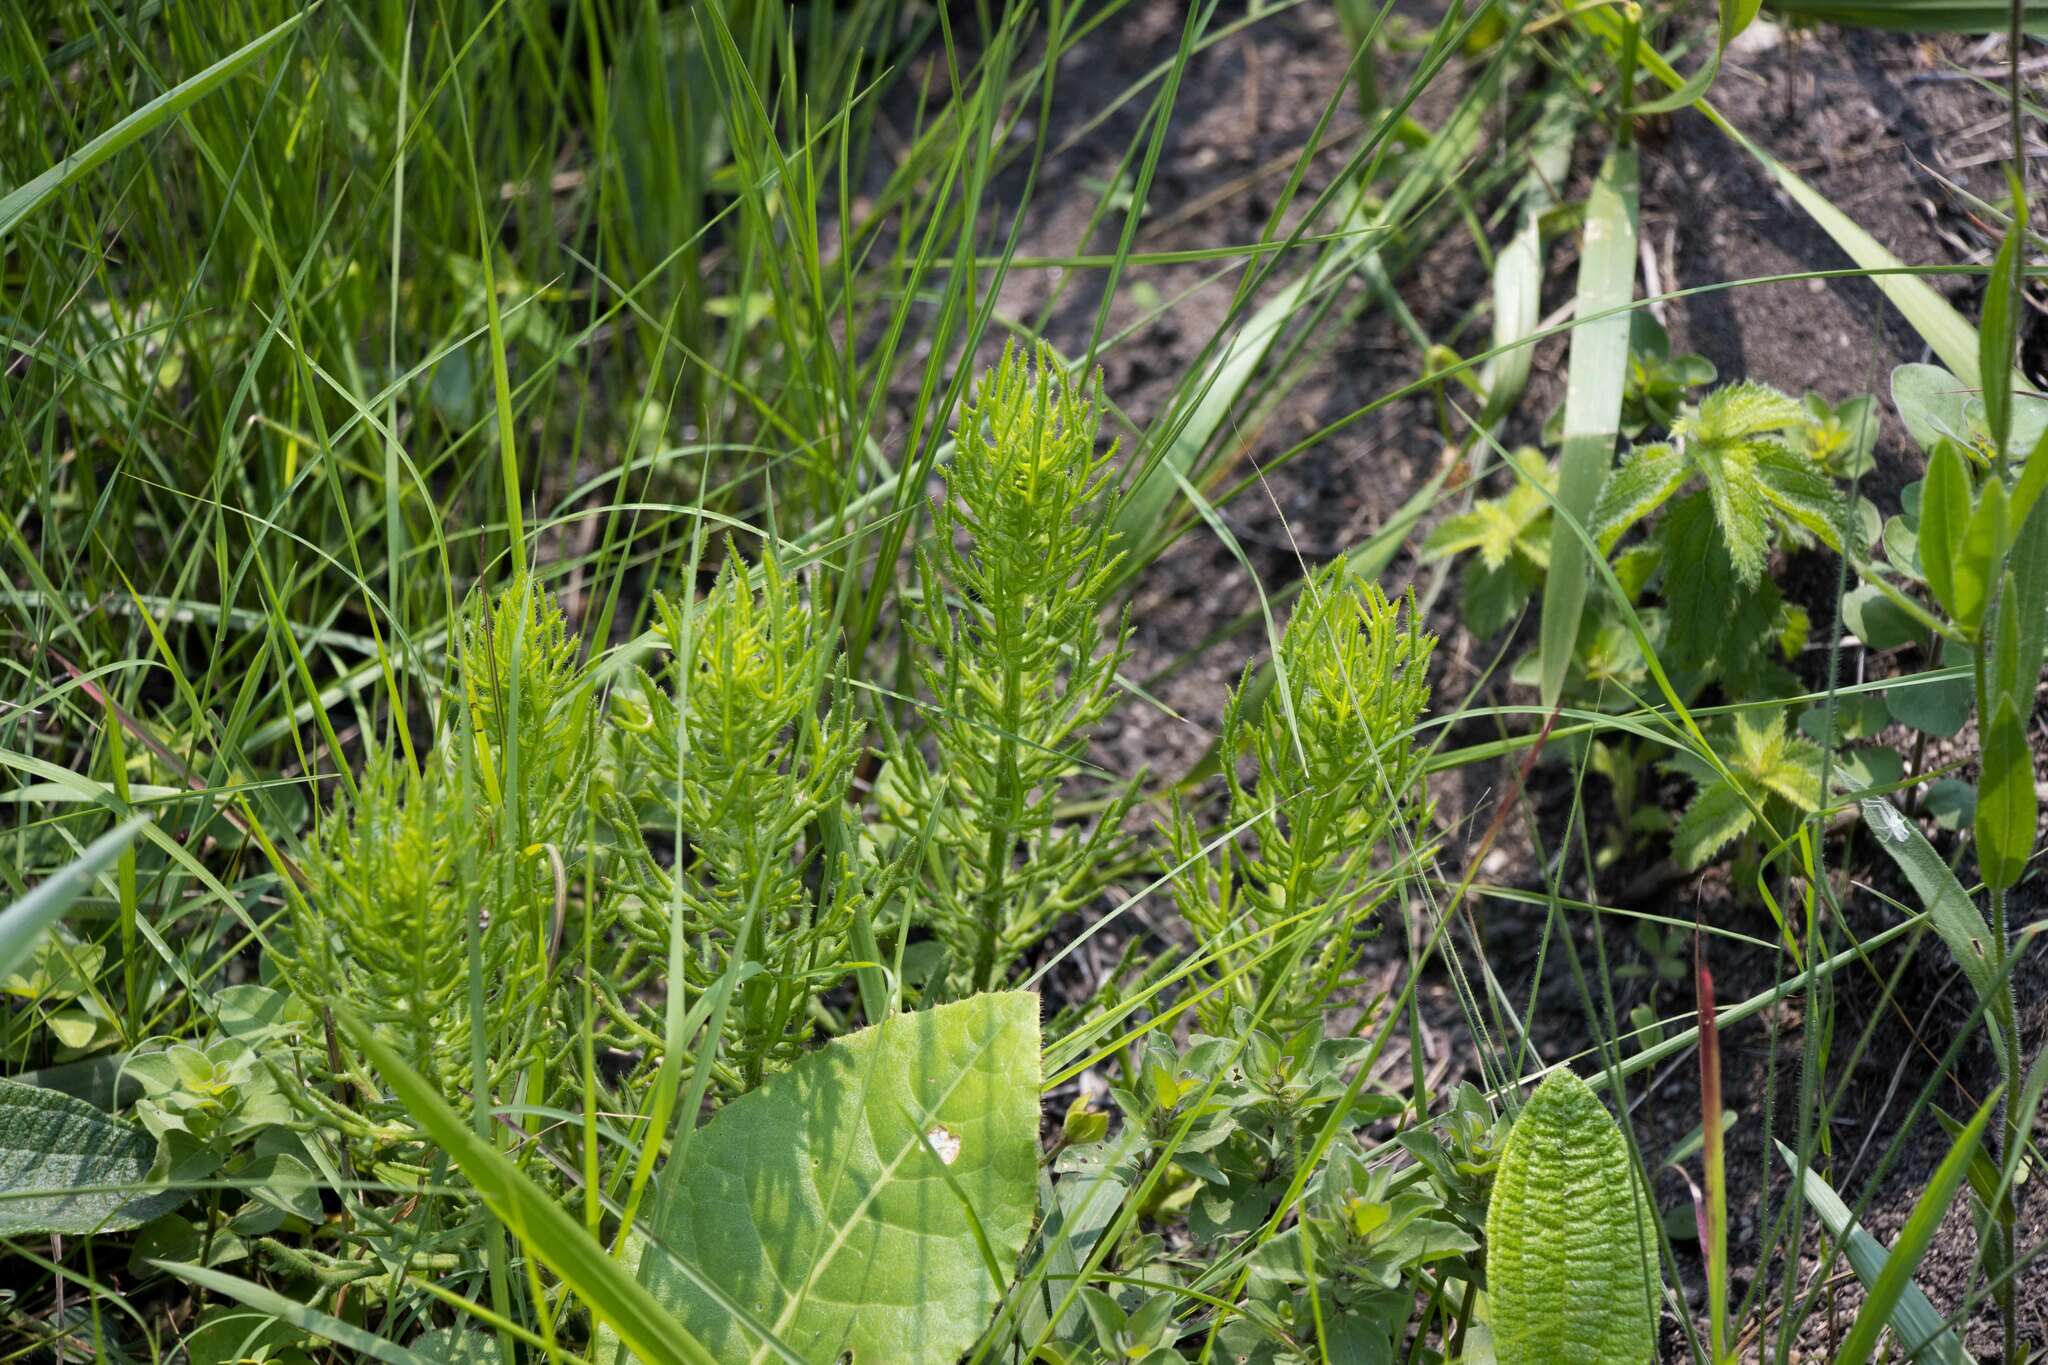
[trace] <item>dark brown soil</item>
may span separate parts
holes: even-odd
[[[1999,192],[2004,108],[1954,68],[1996,68],[2002,45],[1847,33],[1778,34],[1761,24],[1724,69],[1713,98],[1731,120],[1910,264],[1983,263],[1995,242],[1943,178],[1990,199]],[[1137,246],[1147,252],[1251,242],[1348,58],[1332,9],[1309,5],[1272,16],[1197,58],[1188,74]],[[1883,977],[1897,959],[1837,979],[1829,1083],[1842,1085],[1823,1146],[1837,1187],[1857,1193],[1887,1163],[1867,1224],[1883,1240],[1894,1237],[1948,1141],[1929,1120],[1890,1155],[1888,1141],[1968,1015],[1967,993],[1937,942],[1927,941],[1887,1002]],[[1690,112],[1644,124],[1641,235],[1658,290],[1851,265],[1815,222],[1777,191],[1754,161],[1702,118]],[[1894,365],[1928,358],[1922,341],[1865,280],[1749,284],[1661,304],[1676,349],[1704,353],[1722,374],[1839,399],[1885,391]],[[1257,607],[1253,577],[1230,549],[1204,530],[1185,538],[1147,573],[1135,596],[1135,678],[1173,670],[1155,686],[1161,708],[1126,708],[1100,741],[1096,758],[1112,771],[1178,776],[1208,748],[1225,693],[1259,640],[1256,632],[1187,659],[1217,626]],[[1341,430],[1224,511],[1227,522],[1268,593],[1374,531],[1446,458],[1431,404],[1420,398],[1395,403]],[[1053,145],[1078,137],[1045,171],[1019,247],[1025,256],[1112,250],[1115,226],[1086,234],[1093,192],[1064,196],[1046,187],[1112,178],[1145,103],[1140,99],[1085,135],[1080,121],[1172,52],[1185,17],[1180,5],[1154,0],[1090,38],[1064,67]],[[1789,1142],[1806,1037],[1802,1006],[1787,1003],[1724,1037],[1726,1096],[1740,1118],[1730,1137],[1738,1295],[1759,1270],[1781,1283],[1782,1265],[1757,1265],[1759,1194],[1774,1216],[1786,1206],[1787,1177],[1765,1154],[1766,1111]],[[1250,460],[1266,465],[1311,432],[1417,376],[1422,357],[1379,308],[1327,341],[1329,355],[1278,416],[1245,437]],[[1103,354],[1106,389],[1133,431],[1143,431],[1224,319],[1235,275],[1184,297],[1156,322]],[[1764,938],[1770,919],[1731,896],[1725,871],[1678,878],[1650,847],[1567,894],[1657,913],[1700,916]],[[1487,277],[1469,242],[1453,234],[1396,283],[1425,330],[1445,337],[1484,299]],[[1002,307],[1070,351],[1084,346],[1099,307],[1101,275],[1022,271],[1011,280]],[[1440,635],[1439,703],[1463,699],[1502,647],[1465,633],[1438,575],[1408,552],[1389,569],[1389,586],[1414,582]],[[1698,1122],[1697,1066],[1687,1055],[1631,1088],[1632,1113],[1644,1151],[1655,1160]],[[1439,787],[1452,871],[1514,772],[1473,766]],[[1487,960],[1513,994],[1526,990],[1543,916],[1493,901],[1484,908]],[[1553,947],[1535,1044],[1551,1060],[1587,1046],[1580,991]],[[1959,1203],[1918,1279],[1945,1312],[1966,1288],[1975,1233]],[[1784,570],[1816,622],[1808,680],[1821,682],[1836,583],[1835,563],[1812,556]],[[1215,268],[1197,264],[1132,269],[1109,312],[1111,334],[1140,316],[1139,294],[1173,299]],[[1886,404],[1875,469],[1863,489],[1889,512],[1920,464]],[[1463,1022],[1444,982],[1423,986],[1449,1082],[1479,1076]],[[1715,948],[1723,1006],[1770,988],[1785,967],[1766,952]],[[1562,394],[1563,340],[1544,343],[1510,440],[1527,440]],[[1932,1097],[1951,1112],[1968,1112],[1996,1080],[1987,1050],[1971,1042]],[[1815,1314],[1793,1358],[1820,1358],[1853,1315],[1861,1293],[1836,1261],[1833,1310]],[[1540,887],[1535,848],[1518,818],[1483,868],[1486,880]],[[1555,848],[1570,803],[1569,772],[1546,764],[1528,792],[1546,847]],[[1836,841],[1829,852],[1837,872],[1903,895],[1864,844]],[[2023,1336],[2048,1340],[2048,1269],[2022,1275]],[[1844,884],[1848,925],[1864,935],[1892,921],[1876,896]],[[1553,250],[1545,312],[1569,299],[1574,256],[1569,240]],[[2022,1187],[2022,1251],[2048,1237],[2048,1202]],[[1967,1343],[1981,1361],[1999,1359],[1995,1318],[1977,1312]],[[1433,127],[1455,98],[1455,70],[1412,111]],[[2048,1026],[2037,970],[2020,983],[2031,1038]],[[1595,131],[1581,140],[1569,196],[1580,197],[1602,149]],[[1936,281],[1967,315],[1976,314],[1976,280],[1958,275]],[[1631,934],[1613,931],[1604,947],[1616,964],[1642,958]],[[1347,101],[1327,144],[1354,146],[1360,125]],[[1595,833],[1614,816],[1599,780],[1587,784]],[[2016,924],[2041,915],[2039,880],[2023,889]],[[1679,1242],[1690,1294],[1700,1303],[1696,1251]],[[1619,983],[1618,1012],[1645,998],[1641,981]],[[1574,942],[1591,972],[1593,943],[1579,917]],[[1492,738],[1490,724],[1462,726],[1452,743]],[[1495,682],[1484,702],[1534,700]],[[1308,190],[1340,162],[1336,151],[1318,160]],[[1846,1059],[1868,1026],[1870,1046],[1852,1071]],[[1683,1207],[1684,1185],[1672,1177],[1659,1193]],[[1804,1293],[1819,1267],[1810,1259],[1796,1277]],[[1660,1013],[1687,1007],[1665,987]],[[1161,897],[1139,912],[1172,916]]]

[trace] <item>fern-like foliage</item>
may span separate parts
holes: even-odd
[[[965,404],[942,498],[935,503],[931,544],[918,558],[919,603],[908,621],[917,672],[932,701],[933,758],[899,740],[890,759],[903,798],[884,807],[904,833],[934,843],[947,870],[932,888],[936,927],[948,950],[950,988],[962,992],[993,987],[1004,967],[1042,938],[1052,924],[1097,895],[1099,869],[1115,847],[1128,790],[1090,827],[1057,821],[1055,810],[1071,779],[1081,770],[1087,738],[1115,701],[1115,677],[1130,633],[1127,618],[1106,634],[1099,620],[1105,593],[1120,557],[1110,523],[1115,446],[1097,450],[1101,393],[1068,377],[1047,348],[1032,361],[1010,349]]]
[[[580,646],[552,595],[523,579],[492,600],[478,602],[464,615],[459,638],[459,681],[476,752],[478,778],[494,810],[510,812],[512,835],[520,845],[565,844],[584,803],[576,799],[587,785],[595,762],[597,729],[592,720],[593,702],[579,667]]]
[[[1231,983],[1204,1004],[1204,1020],[1220,1033],[1232,1008],[1270,992],[1269,1018],[1285,1029],[1315,1015],[1357,960],[1360,927],[1391,886],[1377,871],[1378,850],[1397,828],[1417,823],[1426,808],[1413,726],[1430,699],[1426,665],[1436,641],[1417,625],[1413,602],[1391,602],[1375,583],[1359,581],[1339,559],[1312,577],[1282,638],[1271,692],[1262,695],[1249,668],[1227,704],[1218,749],[1227,792],[1226,825],[1233,834],[1212,853],[1191,811],[1177,803],[1164,831],[1174,860],[1176,904],[1203,941],[1220,949],[1211,975]],[[1307,933],[1317,946],[1297,963],[1286,953],[1274,955],[1258,973],[1243,969],[1281,935]]]
[[[1804,432],[1813,416],[1802,402],[1761,384],[1743,382],[1720,389],[1705,397],[1696,411],[1679,417],[1672,426],[1672,440],[1635,449],[1608,483],[1595,516],[1594,534],[1607,548],[1698,476],[1739,582],[1752,586],[1761,578],[1770,547],[1779,536],[1801,541],[1813,536],[1839,551],[1844,502],[1822,464],[1788,445],[1788,433]]]
[[[394,1033],[411,1064],[452,1091],[467,1059],[468,917],[483,909],[462,888],[485,853],[485,843],[473,821],[461,818],[438,773],[416,774],[392,751],[378,747],[367,760],[354,798],[340,803],[318,827],[305,862],[309,885],[295,907],[293,935],[300,986],[321,1002],[341,1002]],[[511,949],[503,920],[479,924],[489,958],[500,962]]]
[[[834,900],[835,913],[821,917],[805,874],[815,850],[808,833],[822,812],[844,802],[863,728],[842,695],[820,713],[819,699],[832,690],[835,650],[812,609],[769,552],[762,555],[756,589],[740,556],[729,547],[713,589],[702,601],[688,606],[658,597],[659,632],[671,661],[662,679],[639,675],[638,704],[615,699],[615,724],[630,734],[651,782],[668,799],[665,807],[638,809],[616,796],[608,804],[640,893],[623,909],[633,943],[652,958],[666,955],[672,912],[685,916],[689,983],[700,990],[725,970],[734,953],[764,968],[743,986],[732,1037],[750,1082],[771,1062],[792,1058],[809,1036],[804,1010],[819,972],[836,971],[843,958],[846,900]],[[681,839],[676,867],[666,867],[648,850],[640,824]],[[851,876],[850,868],[825,868],[824,885],[835,888]],[[618,975],[632,978],[636,962],[628,962]]]

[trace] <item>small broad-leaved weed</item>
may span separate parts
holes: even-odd
[[[1426,806],[1414,726],[1430,698],[1427,665],[1436,640],[1418,627],[1412,601],[1397,604],[1338,560],[1312,577],[1281,640],[1270,689],[1248,668],[1226,705],[1218,751],[1227,794],[1223,841],[1207,838],[1191,810],[1177,800],[1165,829],[1177,906],[1211,952],[1206,974],[1219,985],[1200,1007],[1205,1026],[1222,1033],[1235,1010],[1269,999],[1268,1020],[1288,1031],[1315,1017],[1358,959],[1361,937],[1372,935],[1371,913],[1393,890],[1378,860],[1383,846],[1417,828]]]
[[[1684,868],[1696,871],[1731,842],[1766,827],[1784,834],[1797,820],[1818,810],[1822,799],[1822,750],[1815,742],[1787,730],[1781,713],[1737,713],[1722,743],[1715,745],[1725,771],[1718,770],[1695,754],[1685,751],[1666,761],[1666,769],[1689,776],[1698,788],[1673,831],[1673,853]]]

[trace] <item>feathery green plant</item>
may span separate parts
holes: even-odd
[[[1131,632],[1127,618],[1103,630],[1103,597],[1120,560],[1113,532],[1115,445],[1097,449],[1101,383],[1075,380],[1042,345],[1031,359],[1011,347],[962,407],[955,450],[934,510],[931,545],[918,556],[918,597],[906,619],[914,669],[929,694],[935,756],[929,760],[900,742],[890,757],[904,796],[893,812],[905,835],[919,839],[929,819],[940,864],[933,889],[935,925],[948,950],[947,981],[953,994],[988,989],[1056,923],[1097,895],[1099,870],[1120,844],[1122,817],[1136,789],[1133,780],[1089,826],[1058,820],[1059,803],[1083,765],[1089,736],[1117,699],[1117,673]]]
[[[1226,1033],[1233,1008],[1262,1002],[1277,1028],[1288,1031],[1317,1015],[1359,957],[1370,913],[1394,888],[1378,862],[1382,847],[1421,824],[1428,808],[1413,727],[1430,699],[1427,666],[1436,638],[1420,629],[1412,597],[1397,603],[1339,559],[1311,579],[1280,641],[1273,691],[1259,698],[1250,666],[1226,704],[1219,743],[1227,835],[1212,850],[1194,811],[1178,799],[1163,829],[1172,863],[1176,904],[1201,941],[1220,950],[1208,973],[1228,986],[1205,999],[1200,1013],[1213,1032]],[[1286,938],[1314,946],[1300,953],[1271,953]]]
[[[759,588],[730,544],[714,586],[697,604],[657,598],[658,633],[670,660],[660,680],[638,672],[637,702],[615,697],[612,711],[653,791],[637,803],[617,792],[606,800],[637,893],[620,908],[629,941],[614,981],[639,979],[641,953],[665,959],[672,907],[684,914],[687,982],[693,993],[706,989],[735,956],[761,969],[741,987],[740,1008],[730,1027],[748,1084],[758,1083],[767,1065],[794,1056],[808,1038],[810,998],[842,974],[852,899],[843,889],[852,877],[851,853],[826,854],[816,828],[821,815],[844,803],[863,728],[841,688],[821,715],[818,698],[832,689],[837,651],[813,607],[767,549],[759,561]],[[639,833],[641,827],[678,838],[676,866],[666,867]]]

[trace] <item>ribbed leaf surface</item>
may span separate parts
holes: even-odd
[[[1657,1244],[1646,1190],[1630,1159],[1623,1137],[1594,1093],[1569,1071],[1552,1072],[1532,1096],[1515,1123],[1495,1179],[1487,1222],[1487,1276],[1496,1349],[1500,1365],[1638,1365],[1650,1359],[1654,1343]]]

